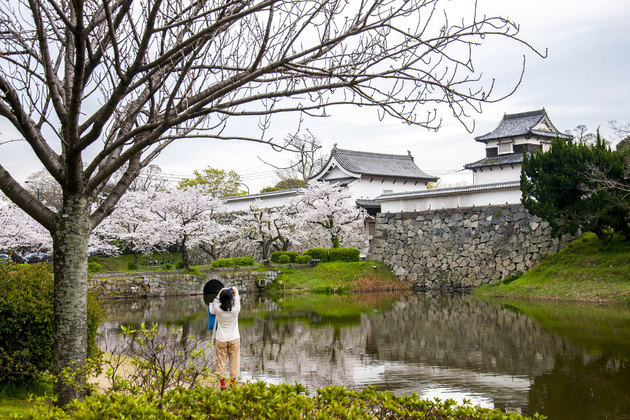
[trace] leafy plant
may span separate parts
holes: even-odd
[[[247,257],[238,257],[234,259],[234,266],[244,267],[247,266],[251,266],[255,265],[255,261],[253,257],[249,256],[245,256]]]
[[[166,270],[171,270],[173,268],[173,264],[169,262],[170,263],[165,263],[163,267]]]
[[[43,264],[23,265],[9,263],[0,265],[0,383],[12,382],[23,383],[40,377],[52,369],[53,354],[53,275],[48,266]],[[94,294],[89,293],[87,309],[88,325],[87,337],[88,343],[88,359],[99,359],[102,354],[96,343],[97,330],[103,315],[102,309]]]
[[[298,255],[295,259],[295,263],[300,264],[308,264],[311,259],[311,257],[307,255]]]
[[[303,255],[307,255],[308,256],[312,259],[318,259],[322,262],[327,262],[328,260],[328,250],[324,248],[311,248],[303,252]]]
[[[90,261],[92,262],[88,262],[88,272],[91,273],[97,273],[101,271],[102,271],[103,267],[102,265],[96,262]]]
[[[183,336],[181,329],[163,333],[159,333],[157,324],[153,323],[151,327],[147,327],[142,322],[138,330],[129,327],[121,326],[122,348],[116,348],[108,362],[107,376],[111,384],[111,391],[133,394],[140,392],[157,394],[159,398],[163,398],[167,390],[177,388],[186,388],[190,389],[199,387],[211,376],[215,363],[206,354],[206,349],[211,345],[193,335]],[[125,371],[124,366],[126,362],[131,364],[131,369]]]
[[[394,420],[401,419],[483,420],[524,420],[529,418],[540,419],[546,418],[535,414],[532,418],[515,413],[505,413],[497,409],[481,408],[466,400],[460,406],[452,399],[443,400],[438,399],[430,400],[421,399],[416,394],[399,396],[387,391],[376,391],[372,386],[362,390],[350,390],[344,387],[332,386],[319,389],[311,396],[305,386],[300,384],[285,384],[273,385],[255,381],[224,392],[209,388],[184,389],[178,388],[166,393],[159,399],[152,393],[129,395],[114,393],[92,396],[81,402],[75,401],[70,404],[67,410],[39,408],[30,415],[31,419],[111,418],[115,417],[136,418],[158,418],[168,420],[184,418],[209,418],[229,420],[273,418],[284,419],[353,419],[366,420],[389,419]]]
[[[133,261],[129,261],[127,264],[128,271],[129,270],[137,270],[138,268],[138,264]]]
[[[360,250],[353,248],[331,248],[328,252],[330,262],[338,261],[343,262],[360,262]]]

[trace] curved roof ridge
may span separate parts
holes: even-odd
[[[529,134],[535,134],[541,136],[554,137],[561,134],[552,122],[544,107],[543,109],[512,114],[505,114],[496,128],[492,131],[481,136],[475,137],[475,141],[485,142],[491,140],[521,136]],[[546,132],[533,129],[544,120],[553,131]]]

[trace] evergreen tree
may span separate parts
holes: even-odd
[[[571,139],[558,138],[554,140],[550,151],[525,156],[521,177],[522,202],[531,213],[539,216],[549,222],[555,234],[564,233],[576,234],[579,230],[595,232],[600,239],[606,238],[606,231],[612,229],[623,233],[629,237],[628,223],[630,219],[619,203],[624,199],[617,191],[607,188],[601,180],[589,175],[595,171],[605,173],[609,179],[624,180],[624,162],[622,154],[611,150],[598,134],[595,144],[576,143]]]

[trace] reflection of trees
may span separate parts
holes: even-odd
[[[607,408],[609,417],[628,418],[630,408],[622,397],[630,387],[629,361],[620,358],[617,346],[603,352],[603,356],[590,355],[568,334],[553,335],[537,321],[521,311],[507,310],[499,304],[480,302],[467,295],[406,295],[393,300],[390,295],[379,301],[378,294],[327,299],[304,297],[291,301],[286,296],[283,301],[243,294],[240,320],[242,369],[256,379],[302,383],[312,389],[327,385],[344,385],[352,388],[362,383],[359,377],[362,372],[376,366],[385,385],[396,387],[399,382],[415,383],[431,380],[440,385],[473,390],[489,396],[494,402],[545,414],[551,418],[572,418],[571,413],[586,412],[585,418],[596,418]],[[136,305],[132,313],[116,310],[128,320],[151,322],[151,316],[174,323],[199,336],[209,338],[205,305],[191,298],[173,302],[156,300]],[[525,384],[510,386],[511,374]],[[598,324],[607,323],[609,319],[603,315],[596,317]],[[432,379],[432,371],[442,371],[443,377]],[[528,403],[528,377],[533,381]],[[582,329],[593,330],[583,322]],[[109,321],[116,329],[120,323]],[[550,315],[547,319],[558,319]]]
[[[620,360],[606,353],[598,357],[584,358],[567,358],[557,354],[554,369],[535,378],[529,392],[529,406],[526,414],[537,412],[547,415],[549,419],[570,419],[574,418],[597,419],[609,418],[620,419],[630,419],[630,399],[628,395],[630,388],[630,363],[626,360]]]

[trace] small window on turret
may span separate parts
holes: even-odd
[[[505,144],[499,144],[498,147],[498,153],[501,154],[506,154],[513,153],[513,144],[511,143],[507,143]]]

